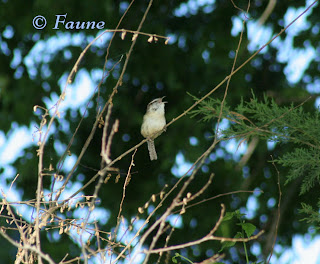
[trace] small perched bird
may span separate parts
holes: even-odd
[[[165,103],[168,103],[163,101],[162,101],[165,96],[164,97],[155,99],[150,102],[147,107],[146,113],[143,118],[143,122],[141,128],[141,132],[142,136],[149,140],[147,141],[150,159],[151,160],[157,160],[157,154],[155,149],[154,140],[157,137],[162,133],[166,124],[165,113]]]

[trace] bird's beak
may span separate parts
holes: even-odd
[[[166,101],[162,101],[166,96],[163,96],[161,99],[161,101],[164,103],[169,103]]]

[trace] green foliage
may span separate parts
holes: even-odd
[[[226,241],[224,242],[223,242],[220,250],[218,251],[221,252],[225,250],[225,249],[233,247],[236,243],[237,242],[230,241]],[[236,238],[242,238],[242,234],[241,232],[237,232],[235,236],[233,237]]]
[[[183,256],[178,253],[175,253],[175,256],[172,257],[172,262],[174,263],[178,263],[177,257],[178,258],[180,258],[184,260],[189,263],[194,263],[192,261],[187,258]]]
[[[253,136],[257,136],[272,141],[284,143],[290,142],[310,146],[318,149],[320,145],[320,130],[317,128],[320,126],[319,111],[312,114],[304,112],[302,107],[286,106],[279,106],[272,98],[268,98],[265,94],[263,100],[259,101],[253,93],[250,101],[246,102],[242,99],[240,104],[232,111],[225,101],[222,110],[221,117],[230,121],[230,126],[227,130],[221,131],[226,139],[233,137],[244,137],[248,139]],[[191,112],[192,118],[201,114],[201,120],[208,121],[220,116],[221,108],[222,103],[220,99],[209,98],[208,100],[202,101],[197,109]],[[199,98],[192,97],[196,100]]]
[[[316,229],[320,230],[320,214],[318,209],[318,211],[314,210],[312,206],[310,205],[304,204],[306,203],[301,203],[302,208],[299,211],[299,213],[303,214],[307,214],[309,216],[300,220],[302,221],[306,221],[307,223],[311,223],[316,225]],[[320,209],[320,201],[319,199],[318,206]]]
[[[246,236],[247,237],[248,237],[252,236],[255,230],[256,230],[256,226],[250,223],[240,222],[242,223],[238,223],[238,226],[239,224],[244,232],[245,232]]]
[[[223,219],[223,222],[233,220],[231,219],[236,219],[239,223],[236,224],[241,227],[241,231],[237,232],[234,238],[242,238],[246,237],[249,238],[253,234],[256,229],[256,226],[250,223],[247,223],[243,220],[244,214],[241,214],[239,210],[235,210],[237,211],[230,212],[226,212],[226,213]],[[237,243],[232,241],[227,241],[222,243],[223,244],[219,252],[223,251],[226,248],[234,246]],[[243,233],[243,231],[246,235],[245,237]]]
[[[312,147],[308,149],[304,148],[296,148],[293,152],[284,154],[284,155],[276,160],[278,163],[284,166],[289,167],[289,174],[288,172],[286,183],[298,178],[301,177],[303,178],[301,186],[301,190],[300,194],[304,194],[309,191],[313,187],[320,182],[320,150]]]
[[[240,219],[240,218],[244,216],[244,214],[241,214],[239,210],[235,210],[237,211],[230,212],[226,212],[223,218],[223,222],[228,221],[234,218]]]
[[[186,91],[201,98],[230,73],[233,53],[238,44],[239,37],[231,34],[233,18],[243,19],[243,13],[227,1],[218,1],[201,5],[196,11],[185,1],[166,1],[154,1],[142,28],[143,32],[172,36],[173,41],[167,45],[160,43],[148,43],[146,38],[139,36],[121,86],[113,101],[112,119],[120,119],[120,128],[114,139],[111,158],[115,158],[139,142],[142,138],[139,132],[142,118],[146,105],[151,99],[167,95],[167,120],[171,120],[185,111],[192,103],[192,98],[186,95]],[[128,2],[119,2],[97,0],[94,5],[88,1],[69,0],[67,6],[65,1],[0,1],[0,14],[1,49],[0,56],[0,121],[1,133],[7,137],[15,132],[17,126],[40,124],[41,114],[32,112],[34,105],[45,106],[44,98],[53,98],[60,95],[60,86],[58,82],[63,74],[68,73],[85,47],[97,34],[96,30],[77,31],[53,30],[52,25],[56,14],[68,13],[68,19],[84,21],[105,21],[108,29],[115,28],[124,12],[123,6]],[[313,60],[305,72],[305,77],[293,87],[287,83],[284,69],[288,64],[275,60],[281,48],[271,45],[233,76],[227,100],[222,109],[222,118],[230,118],[230,130],[223,131],[223,139],[233,136],[248,139],[255,134],[267,140],[274,140],[282,144],[293,142],[311,151],[309,143],[316,147],[318,136],[311,138],[307,134],[315,134],[319,126],[310,120],[309,126],[284,127],[275,120],[264,127],[264,121],[281,118],[281,110],[263,106],[244,103],[250,96],[250,86],[259,99],[263,93],[273,94],[275,101],[301,101],[307,92],[304,87],[319,76],[319,62]],[[165,184],[172,186],[178,180],[172,172],[178,153],[182,153],[186,162],[194,162],[206,149],[211,140],[216,119],[211,119],[219,116],[224,89],[217,89],[213,98],[203,101],[199,109],[206,123],[197,122],[193,119],[183,117],[169,127],[165,135],[156,140],[159,159],[155,164],[145,160],[148,154],[145,145],[139,148],[134,159],[133,177],[127,188],[123,217],[129,219],[136,214],[137,208],[147,201],[151,194],[159,192]],[[108,56],[107,75],[95,98],[88,102],[90,106],[79,129],[78,125],[84,111],[83,105],[76,109],[69,109],[64,112],[65,116],[58,120],[49,143],[45,146],[44,167],[49,168],[51,164],[55,170],[62,153],[56,146],[61,144],[63,149],[72,141],[70,152],[77,157],[81,152],[91,130],[97,111],[108,99],[117,80],[117,75],[123,64],[118,64],[119,68],[111,70],[122,54],[127,54],[132,41],[128,33],[124,41],[116,34]],[[195,194],[209,173],[215,172],[214,184],[204,195],[208,197],[240,189],[244,180],[241,170],[236,170],[234,161],[221,143],[217,148],[223,155],[218,156],[213,152],[201,174],[190,188],[190,192]],[[23,200],[34,199],[37,182],[38,146],[20,152],[10,169],[14,175],[12,179],[1,170],[1,178],[10,185],[16,174],[20,175],[13,187],[23,193]],[[192,213],[183,215],[184,230],[171,238],[172,245],[191,240],[200,233],[205,233],[220,211],[215,199],[203,206],[192,207]],[[266,199],[277,196],[277,188],[265,178],[264,171],[268,169],[269,151],[260,145],[246,166],[253,180],[247,189],[265,186],[264,192],[268,195],[261,197],[258,215],[270,215],[270,209],[266,205]],[[102,129],[98,128],[69,185],[87,183],[101,166],[101,139]],[[80,255],[81,251],[77,244],[63,236],[51,242],[48,237],[56,237],[50,231],[41,238],[43,251],[59,263],[68,253],[70,258]],[[80,65],[78,73],[85,70],[96,85],[102,80],[93,72],[103,69],[108,43],[99,40],[85,55]],[[125,176],[121,176],[117,184],[113,176],[99,194],[100,206],[110,212],[110,219],[116,219]],[[316,8],[306,16],[309,26],[295,36],[293,43],[300,47],[304,43],[317,47],[319,40],[316,25],[319,20],[319,4]],[[283,18],[289,8],[300,7],[306,3],[279,1],[265,25],[274,35],[283,28]],[[135,1],[119,27],[135,31],[149,3]],[[279,243],[289,245],[293,234],[306,232],[306,225],[299,226],[287,224],[281,226]],[[17,250],[1,238],[0,260],[12,264]],[[251,21],[258,19],[266,8],[258,1],[250,4],[249,17]],[[43,14],[48,20],[48,27],[44,30],[35,30],[32,26],[32,20],[36,14]],[[292,224],[296,209],[301,202],[291,198],[288,204],[289,209],[282,217]],[[246,48],[249,41],[244,33],[237,64],[246,60],[252,53]],[[130,154],[116,164],[122,175],[126,175],[131,158]],[[200,255],[193,258],[204,259],[206,250],[219,246],[210,243],[199,246]],[[248,197],[239,194],[236,208],[244,206]],[[115,227],[114,221],[109,220],[102,230],[108,231]],[[96,181],[84,190],[85,194],[92,195]],[[188,12],[180,17],[174,14],[181,6]],[[44,192],[51,188],[50,178],[45,177]],[[229,207],[233,199],[229,195],[223,197],[223,202]],[[57,44],[60,39],[68,40],[62,46],[52,47],[54,38]],[[66,165],[60,173],[67,176],[71,169]],[[265,226],[257,217],[254,224],[259,228]],[[32,55],[40,43],[46,48]],[[188,144],[190,137],[197,139],[197,145]],[[4,33],[10,29],[14,34],[7,38]],[[259,107],[259,114],[254,115],[255,107]],[[156,215],[150,220],[150,224],[160,216]],[[243,9],[246,3],[236,3]],[[298,111],[294,121],[298,122],[299,115]],[[202,225],[191,226],[192,221]],[[192,256],[192,249],[188,249],[188,255]],[[287,38],[284,33],[278,40]],[[70,140],[76,130],[75,140]],[[238,107],[241,95],[244,99]],[[97,87],[86,87],[92,91]],[[101,248],[106,247],[102,241]],[[78,74],[74,77],[77,83]]]
[[[311,113],[305,112],[302,105],[279,106],[275,100],[264,95],[264,99],[260,102],[254,94],[252,94],[252,99],[247,102],[241,101],[234,111],[229,108],[225,101],[222,110],[221,118],[229,120],[229,127],[221,132],[221,140],[227,140],[230,138],[236,138],[249,140],[249,138],[256,136],[266,140],[275,142],[282,145],[294,144],[293,150],[285,153],[273,161],[283,166],[288,168],[285,184],[302,177],[300,189],[300,195],[305,194],[311,190],[315,185],[319,186],[320,180],[320,121],[318,109]],[[220,117],[220,111],[222,102],[218,99],[209,98],[208,100],[201,102],[199,107],[191,113],[193,117],[201,115],[201,120],[207,122],[212,119]],[[299,212],[310,214],[309,221],[313,222],[317,221],[319,214],[312,210],[312,208],[303,203],[302,209]],[[199,99],[193,96],[195,100]]]

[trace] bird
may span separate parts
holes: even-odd
[[[150,160],[157,160],[157,155],[154,143],[154,139],[161,135],[163,131],[165,131],[166,122],[165,115],[165,103],[168,103],[162,100],[166,96],[154,99],[147,105],[147,109],[142,121],[141,132],[142,136],[146,138],[149,152]]]

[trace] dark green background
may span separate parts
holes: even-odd
[[[180,17],[175,17],[173,11],[184,3],[180,1],[154,1],[141,31],[167,36],[174,33],[176,41],[166,46],[161,38],[157,43],[147,43],[148,37],[139,37],[132,53],[123,82],[113,100],[112,122],[117,118],[120,122],[119,132],[115,135],[112,148],[113,159],[142,140],[140,127],[146,104],[154,98],[166,95],[166,116],[169,121],[187,109],[194,101],[187,92],[201,98],[230,73],[233,62],[232,52],[237,48],[239,36],[231,37],[232,17],[243,16],[230,1],[215,1],[213,12],[204,12],[208,6],[200,7],[195,13]],[[85,41],[78,46],[70,45],[50,54],[47,62],[43,62],[44,54],[39,54],[39,63],[35,65],[37,72],[31,79],[23,59],[39,40],[47,40],[67,31],[60,26],[60,30],[53,30],[56,14],[68,14],[67,21],[105,21],[108,29],[115,28],[123,12],[116,1],[17,1],[0,1],[0,32],[10,25],[14,31],[13,37],[7,40],[1,35],[1,41],[7,43],[9,54],[0,48],[0,128],[9,137],[12,122],[28,126],[32,120],[39,123],[40,118],[31,111],[34,105],[44,105],[42,99],[54,92],[60,95],[60,88],[57,83],[63,73],[69,73],[81,52],[90,41]],[[170,172],[180,151],[188,162],[194,162],[212,143],[215,123],[201,123],[187,115],[170,126],[165,134],[156,140],[159,161],[149,162],[146,144],[139,148],[136,154],[132,178],[127,190],[123,213],[129,219],[136,214],[138,207],[143,205],[154,193],[158,193],[165,184],[172,186],[178,179]],[[221,150],[224,156],[206,161],[206,169],[200,170],[195,180],[188,190],[193,194],[206,182],[210,173],[215,173],[214,181],[202,197],[208,198],[229,191],[261,189],[265,192],[258,197],[258,207],[255,218],[247,220],[267,233],[256,242],[261,244],[263,253],[268,254],[271,249],[267,239],[277,207],[267,208],[267,201],[271,198],[278,199],[277,176],[269,155],[277,156],[293,147],[289,145],[278,145],[270,152],[265,141],[261,140],[244,170],[237,169],[237,163],[225,149],[225,143],[221,143],[216,150]],[[263,98],[263,93],[271,96],[280,104],[301,103],[308,95],[305,85],[319,78],[319,60],[312,62],[304,74],[310,76],[294,84],[289,84],[283,71],[286,64],[276,61],[277,50],[269,46],[267,52],[258,56],[232,77],[227,98],[228,106],[233,107],[241,102],[241,98],[250,99],[252,90],[258,98]],[[228,212],[245,206],[249,195],[245,193],[219,198],[193,208],[183,216],[183,229],[177,229],[171,239],[170,245],[193,240],[204,236],[216,222],[219,216],[221,203],[225,204]],[[311,204],[315,203],[312,192],[299,198],[299,184],[295,182],[284,186],[286,170],[279,166],[283,196],[281,218],[278,234],[278,243],[289,247],[294,234],[305,234],[310,226],[300,220],[302,216],[297,213],[301,199]],[[130,163],[130,154],[114,165],[123,173],[119,183],[114,183],[114,177],[100,190],[101,207],[111,210],[111,220],[100,229],[107,231],[114,227],[126,171]],[[25,150],[24,155],[18,158],[13,165],[21,176],[16,184],[22,190],[24,200],[34,198],[37,179],[37,166],[36,147]],[[45,149],[45,168],[51,162],[55,166],[59,160],[54,148],[55,140],[67,144],[80,119],[79,111],[67,110],[65,118],[70,124],[70,130],[57,129],[49,139]],[[93,176],[100,167],[100,150],[102,130],[98,128],[93,140],[75,173],[74,178],[81,173],[85,175],[85,182]],[[64,235],[56,244],[42,232],[42,249],[58,263],[68,251],[71,256],[78,256],[81,250]],[[293,46],[303,48],[308,43],[319,50],[319,4],[307,18],[311,26],[294,38]],[[288,8],[305,6],[305,1],[278,1],[266,24],[275,34],[283,28],[283,18]],[[70,150],[75,156],[80,152],[95,120],[97,102],[95,98]],[[81,70],[102,69],[107,46],[90,48],[80,65]],[[136,30],[147,6],[148,1],[136,1],[121,24],[120,28]],[[109,57],[113,63],[127,52],[131,43],[131,34],[121,41],[120,34],[115,37]],[[188,249],[188,258],[196,262],[206,258],[206,250],[213,249],[215,253],[220,247],[220,242],[208,242],[198,247],[200,255],[193,255],[192,250]],[[112,74],[101,86],[99,106],[105,103],[117,80]],[[6,263],[13,263],[16,250],[1,238],[0,259]],[[252,1],[248,17],[253,20],[258,20],[267,5],[264,1]],[[248,40],[245,30],[238,58],[238,66],[252,54],[247,50]],[[233,263],[244,263],[243,248],[240,244],[238,250],[227,254],[225,259]],[[31,19],[40,14],[47,18],[48,24],[44,30],[35,30]],[[234,222],[224,226],[224,234],[233,237],[238,230]],[[20,50],[22,60],[13,68],[9,66],[14,56],[14,50]],[[225,88],[224,84],[212,96],[222,99]],[[307,111],[314,111],[314,99],[304,105]],[[97,30],[81,30],[87,36],[96,36]],[[239,8],[246,9],[248,1],[236,1]],[[195,147],[189,143],[190,136],[197,138],[199,142]],[[201,56],[206,49],[210,54],[207,63]],[[86,194],[92,194],[94,189],[93,184],[85,190]],[[64,54],[68,50],[73,56],[67,60]],[[126,133],[131,138],[127,143],[122,138]],[[194,228],[189,225],[192,219],[198,222]],[[44,188],[49,188],[50,181],[46,179]],[[261,222],[261,216],[267,216],[267,222]],[[46,77],[45,68],[50,69],[51,73]],[[19,78],[14,77],[17,71],[22,73]],[[8,233],[19,240],[17,233]],[[80,32],[70,30],[70,36]],[[280,36],[282,40],[286,37],[285,33]],[[257,259],[250,253],[253,261]],[[42,89],[44,85],[51,89]]]

